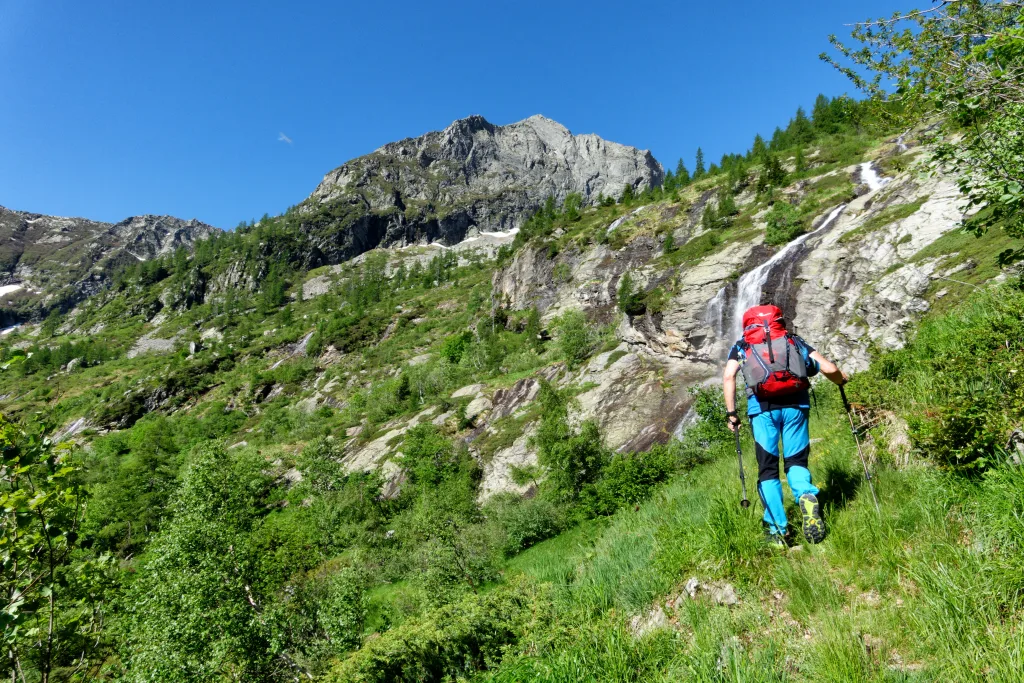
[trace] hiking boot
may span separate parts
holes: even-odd
[[[774,549],[784,550],[788,548],[788,543],[785,535],[772,532],[766,530],[765,537],[765,541],[768,546]]]
[[[806,539],[809,543],[816,544],[822,541],[825,536],[825,525],[821,515],[818,501],[815,495],[809,493],[802,495],[799,499],[798,504],[802,514],[803,522],[803,533]]]

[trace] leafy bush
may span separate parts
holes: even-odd
[[[170,505],[172,518],[150,548],[124,598],[123,653],[129,674],[125,680],[217,680],[217,672],[231,670],[247,681],[273,678],[278,671],[266,630],[257,615],[253,604],[263,596],[253,595],[252,587],[260,584],[258,556],[246,542],[246,535],[256,524],[272,481],[261,472],[265,464],[262,458],[229,457],[217,443],[198,448]]]
[[[723,397],[720,391],[714,388],[705,386],[690,387],[689,393],[693,399],[692,409],[696,419],[685,430],[679,443],[677,456],[680,466],[684,469],[690,469],[701,463],[708,462],[728,451],[733,442],[733,436],[726,426],[725,417],[726,410]]]
[[[368,643],[333,669],[324,679],[325,683],[415,683],[451,681],[464,678],[468,674],[489,670],[500,663],[506,647],[513,645],[537,623],[543,623],[551,614],[551,603],[525,583],[515,582],[488,593],[469,595],[459,602],[428,612],[422,617],[396,627]]]
[[[498,495],[488,503],[484,510],[489,522],[497,528],[496,534],[502,536],[504,540],[501,548],[505,557],[511,557],[539,542],[556,535],[565,528],[566,522],[564,510],[551,501],[540,497],[525,499],[513,494]]]
[[[531,440],[538,449],[538,461],[546,470],[549,489],[556,498],[571,504],[577,502],[586,487],[598,481],[610,455],[604,446],[596,423],[589,419],[578,427],[570,426],[568,418],[569,398],[545,381],[541,381],[539,398],[542,410],[542,417],[537,432]]]
[[[443,436],[434,424],[419,424],[406,433],[402,449],[402,464],[408,473],[411,482],[415,485],[436,486],[458,473],[468,455],[456,449],[450,440]]]
[[[645,452],[615,454],[603,469],[601,478],[594,485],[586,491],[586,499],[583,505],[591,515],[610,515],[624,505],[635,505],[647,499],[656,486],[668,480],[677,470],[676,459],[671,448],[663,445],[657,445]]]
[[[985,469],[998,461],[1011,429],[1024,422],[1024,375],[1018,370],[1024,347],[1024,292],[1010,285],[1003,285],[997,289],[977,292],[961,305],[943,315],[926,319],[904,349],[883,353],[869,371],[857,377],[851,388],[859,399],[872,408],[895,411],[907,420],[912,444],[921,455],[953,470],[967,472]]]
[[[594,351],[598,342],[598,335],[589,323],[583,311],[572,310],[565,313],[554,321],[554,326],[558,333],[558,343],[563,355],[570,370],[578,368]]]
[[[388,318],[379,312],[364,313],[339,311],[319,323],[313,335],[307,343],[306,353],[311,356],[318,356],[329,344],[345,353],[361,350],[379,339],[389,322]]]
[[[331,575],[326,582],[324,599],[319,606],[318,615],[326,636],[335,651],[343,651],[359,644],[367,612],[364,578],[357,572],[351,569],[344,569]]]
[[[466,330],[462,333],[450,336],[445,339],[440,350],[440,356],[454,364],[458,364],[474,339],[472,333]]]
[[[804,233],[806,229],[804,222],[796,208],[785,201],[777,201],[766,216],[767,229],[764,243],[771,245],[779,245],[787,243],[796,237]]]

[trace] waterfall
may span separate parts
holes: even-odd
[[[870,191],[875,191],[883,187],[893,180],[890,178],[884,178],[879,175],[875,169],[872,161],[867,161],[860,164],[861,178],[863,183],[867,185]]]
[[[841,204],[833,210],[818,228],[793,240],[773,256],[769,260],[743,275],[738,282],[736,299],[733,310],[731,329],[726,332],[733,334],[738,338],[742,333],[742,318],[745,311],[752,307],[760,304],[762,289],[772,270],[775,266],[787,258],[807,240],[814,235],[828,228],[838,217],[845,208],[847,204]]]
[[[610,235],[612,232],[626,221],[635,216],[648,206],[644,204],[633,211],[618,218],[607,228],[606,235]]]
[[[897,151],[900,153],[907,151],[908,147],[904,141],[906,133],[901,133],[896,140]]]
[[[713,330],[717,339],[721,340],[724,333],[724,321],[727,292],[726,287],[722,286],[718,291],[715,297],[708,302],[705,317],[706,324]]]

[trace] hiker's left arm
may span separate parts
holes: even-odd
[[[849,377],[836,365],[824,357],[817,351],[812,351],[809,356],[818,363],[820,372],[826,376],[829,380],[838,385],[842,385],[849,381]]]

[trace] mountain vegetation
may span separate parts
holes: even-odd
[[[624,147],[615,154],[642,162],[642,173],[588,194],[574,182],[444,200],[445,168],[457,162],[438,133],[398,142],[331,172],[311,198],[286,211],[140,258],[107,260],[102,282],[83,297],[8,308],[13,323],[0,340],[0,426],[4,673],[14,681],[335,681],[1018,680],[1024,665],[1024,375],[1024,276],[1020,269],[1019,76],[1024,56],[1018,3],[955,2],[855,30],[867,53],[837,41],[836,64],[869,92],[866,100],[825,96],[743,152],[664,170],[647,154]],[[776,550],[763,543],[759,506],[739,507],[736,450],[714,378],[744,278],[798,238],[789,261],[766,273],[755,295],[785,304],[803,331],[832,330],[821,347],[853,370],[854,436],[837,390],[817,384],[811,463],[830,533],[824,543]],[[476,117],[453,124],[447,135],[477,135],[503,150],[502,129]],[[588,141],[536,116],[526,128],[557,133],[571,147]],[[873,506],[853,436],[862,440],[880,502]],[[741,447],[751,476],[753,441],[744,428]],[[353,169],[377,169],[355,184]]]

